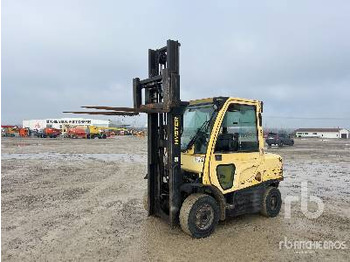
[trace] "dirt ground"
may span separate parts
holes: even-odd
[[[178,228],[171,230],[165,222],[153,217],[147,217],[142,204],[142,196],[147,184],[143,178],[146,173],[146,138],[128,137],[118,137],[114,139],[98,140],[76,140],[20,138],[3,138],[2,143],[1,203],[2,227],[1,245],[3,261],[210,261],[350,261],[350,140],[296,140],[295,147],[273,148],[268,150],[282,155],[285,163],[285,180],[280,184],[283,200],[288,196],[300,196],[301,181],[308,181],[309,193],[322,199],[325,206],[323,214],[316,219],[307,218],[302,212],[299,201],[292,205],[291,218],[286,218],[285,204],[277,218],[266,218],[257,214],[240,216],[220,223],[214,234],[205,239],[192,239]],[[288,247],[287,241],[345,241],[346,249],[328,248],[295,249]],[[309,203],[310,211],[316,207],[314,203]]]

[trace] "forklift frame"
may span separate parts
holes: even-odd
[[[268,156],[264,154],[262,146],[262,136],[261,121],[262,103],[256,100],[222,97],[217,97],[192,101],[191,105],[211,102],[216,105],[217,114],[206,151],[199,154],[203,161],[202,168],[203,172],[199,180],[191,178],[191,174],[198,174],[198,169],[194,168],[195,154],[195,144],[191,152],[183,153],[184,162],[181,161],[181,137],[183,130],[183,114],[189,103],[180,100],[179,49],[180,43],[169,39],[166,46],[158,49],[148,51],[148,78],[141,80],[137,78],[133,78],[133,107],[83,106],[85,108],[106,110],[90,112],[84,111],[67,113],[101,115],[137,115],[141,113],[148,113],[148,164],[146,177],[148,181],[147,192],[147,205],[148,215],[160,217],[169,222],[172,228],[179,223],[179,214],[182,229],[187,233],[195,237],[204,237],[209,235],[214,229],[218,220],[224,220],[227,215],[236,215],[260,211],[264,216],[273,217],[279,213],[281,201],[280,193],[277,189],[279,181],[283,180],[282,158],[275,155]],[[234,191],[233,184],[227,189],[223,188],[220,181],[215,182],[217,178],[217,169],[209,170],[220,128],[229,105],[234,103],[252,105],[261,110],[256,116],[260,127],[256,135],[260,136],[258,153],[261,160],[257,166],[253,162],[251,167],[259,167],[252,174],[249,168],[245,168],[247,174],[242,183],[249,182],[244,186]],[[207,211],[200,211],[199,205],[200,199],[212,207],[212,223],[208,229],[203,229],[196,227],[194,219],[207,220]],[[215,155],[215,161],[222,161],[221,165],[231,165],[238,153],[233,154],[223,162],[222,153]],[[279,201],[276,211],[268,207],[270,195],[274,195]],[[238,164],[243,161],[250,161],[249,154],[238,158]],[[192,212],[199,212],[199,218],[193,218]],[[209,179],[211,175],[214,180]]]

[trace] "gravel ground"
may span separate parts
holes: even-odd
[[[306,217],[301,210],[299,201],[294,203],[291,210],[291,218],[286,218],[285,205],[277,218],[265,218],[257,214],[240,216],[220,223],[213,235],[205,239],[192,239],[178,228],[171,230],[166,223],[156,218],[148,217],[142,206],[142,196],[147,184],[143,178],[146,173],[146,138],[128,137],[118,137],[114,139],[98,140],[76,140],[20,138],[2,138],[1,204],[2,226],[1,244],[3,261],[187,261],[191,260],[206,261],[349,261],[350,253],[350,140],[296,140],[295,147],[273,148],[267,150],[283,155],[285,166],[285,180],[279,185],[284,200],[289,196],[300,196],[301,182],[307,181],[309,194],[321,198],[324,204],[324,213],[314,220]],[[319,241],[334,244],[333,249],[329,247],[305,249],[291,248],[289,241]],[[311,201],[308,206],[311,211],[318,207]],[[339,249],[339,243],[344,241],[345,249]]]

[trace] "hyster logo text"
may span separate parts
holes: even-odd
[[[179,119],[178,117],[174,117],[174,144],[177,145],[179,144]]]

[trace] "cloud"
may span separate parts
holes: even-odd
[[[20,123],[24,119],[62,116],[61,112],[68,109],[75,109],[84,104],[119,105],[132,106],[132,77],[146,77],[147,67],[147,49],[163,46],[168,38],[181,41],[181,71],[182,99],[190,99],[223,95],[259,99],[265,102],[266,124],[276,126],[282,125],[296,127],[305,125],[305,120],[268,119],[268,116],[296,116],[349,118],[350,109],[347,105],[350,95],[350,16],[350,3],[345,1],[261,1],[255,2],[243,1],[222,1],[205,4],[201,1],[179,1],[173,2],[155,1],[41,1],[3,1],[2,6],[2,124]],[[317,126],[341,126],[350,127],[349,120],[325,120],[310,124]]]

